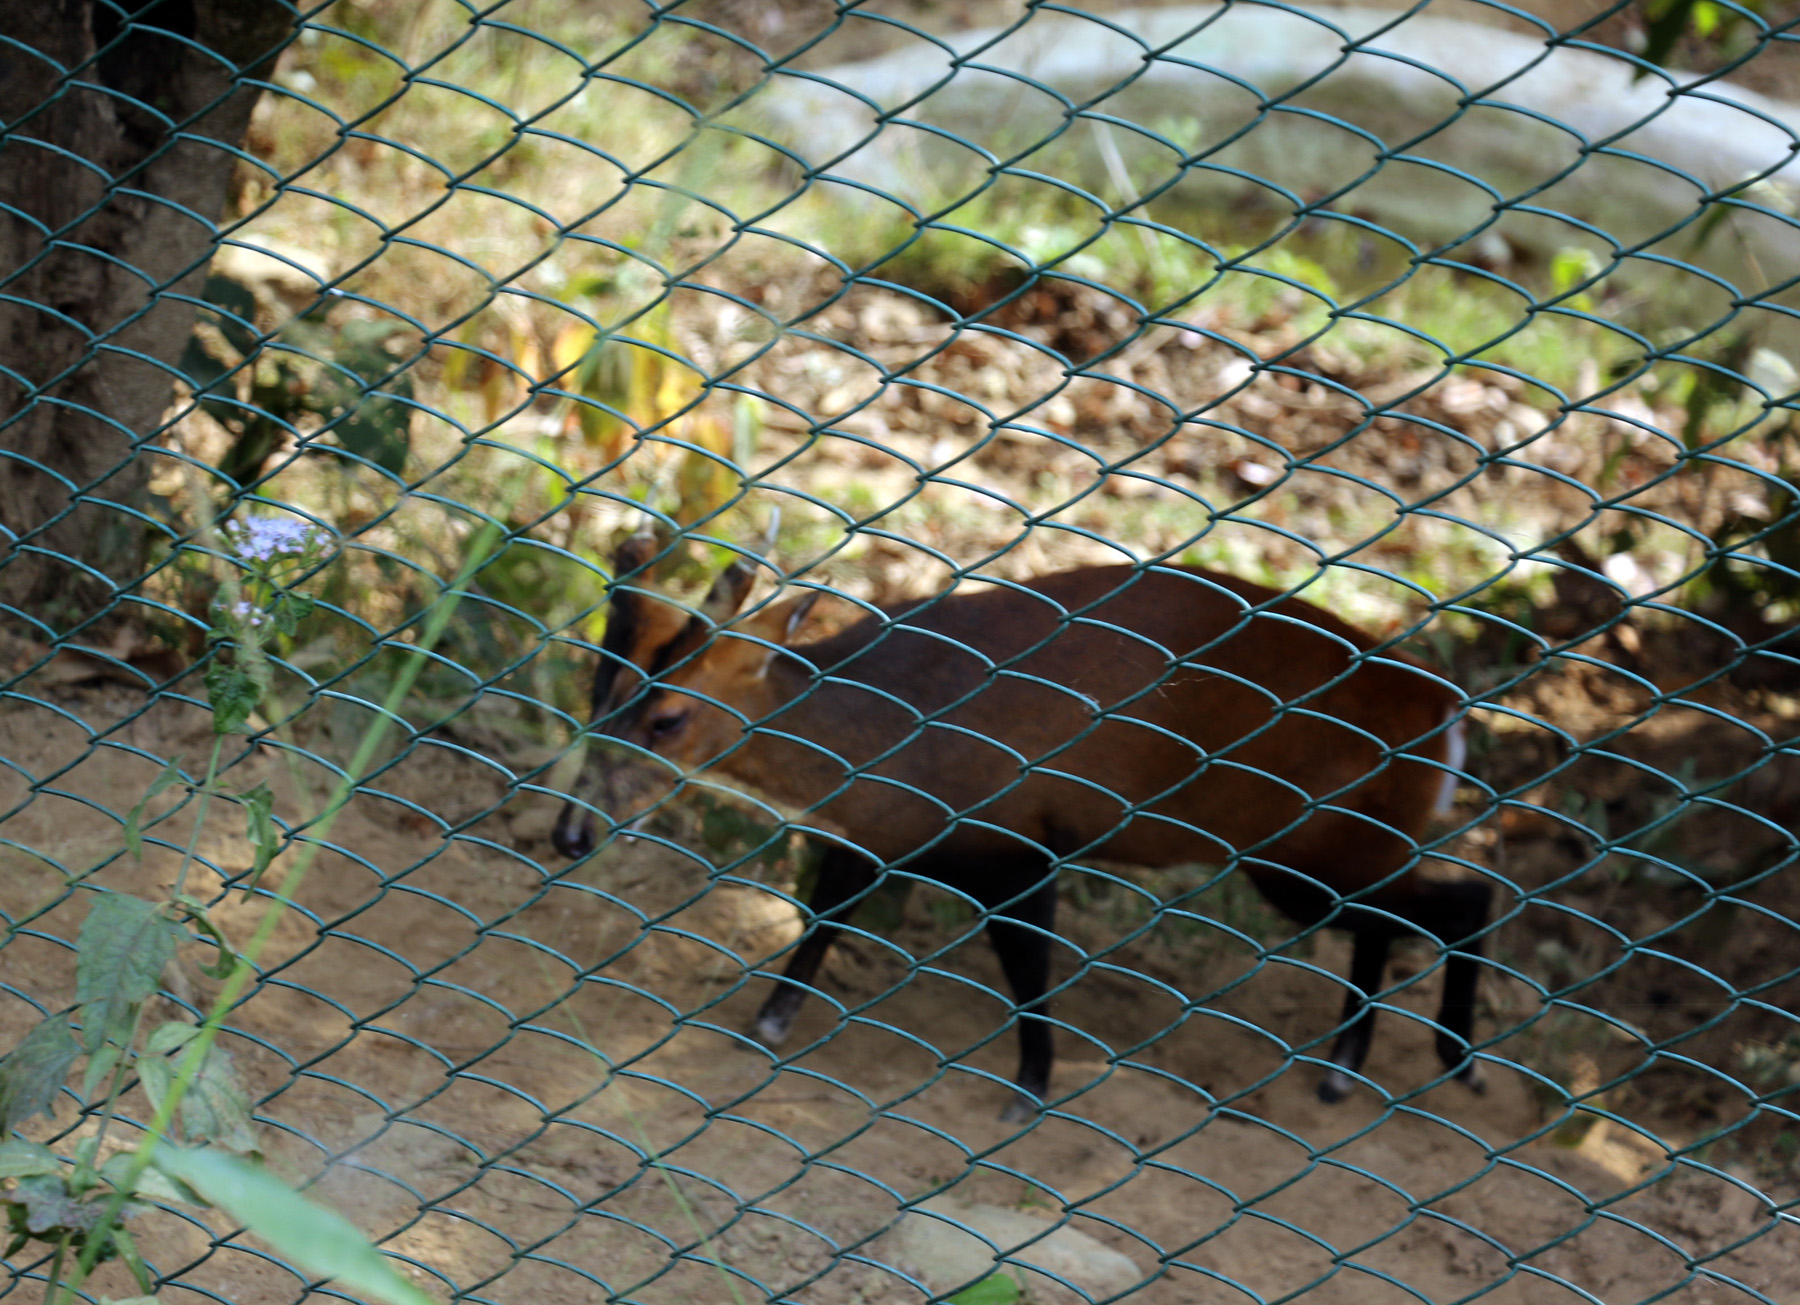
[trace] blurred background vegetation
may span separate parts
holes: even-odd
[[[1102,197],[1004,177],[925,215],[850,204],[758,135],[752,92],[770,76],[750,42],[795,49],[837,20],[831,11],[722,4],[653,22],[626,5],[513,2],[492,22],[447,3],[347,0],[320,12],[280,61],[236,181],[228,244],[214,265],[153,489],[178,534],[233,500],[297,509],[331,530],[343,547],[312,584],[320,605],[280,648],[274,700],[294,710],[378,684],[483,521],[508,531],[418,685],[414,725],[545,769],[574,739],[604,612],[610,546],[646,512],[687,541],[667,554],[657,579],[687,594],[781,509],[779,564],[869,603],[929,593],[961,575],[1012,577],[1128,555],[1195,561],[1289,588],[1433,657],[1481,700],[1470,822],[1500,798],[1521,879],[1659,883],[1674,898],[1761,876],[1782,852],[1735,807],[1753,781],[1749,737],[1709,751],[1678,731],[1625,760],[1578,744],[1687,710],[1770,724],[1800,708],[1783,642],[1800,600],[1791,361],[1734,314],[1700,325],[1617,278],[1585,247],[1540,257],[1497,240],[1453,255],[1414,252],[1359,225],[1250,205],[1231,213],[1185,211],[1175,195],[1139,205],[1128,175]],[[801,872],[767,824],[711,805],[693,825],[722,865]],[[168,642],[194,647],[211,594],[206,559],[181,546],[154,581]],[[1700,16],[1689,9],[1685,51],[1728,61],[1742,28],[1720,20],[1697,46]],[[1590,976],[1606,968],[1594,946],[1570,937],[1546,964]],[[1776,820],[1800,799],[1766,774],[1754,807]],[[1730,241],[1738,209],[1722,201],[1692,238]],[[1193,147],[1197,123],[1150,124],[1178,150]],[[861,50],[855,24],[814,62]],[[1618,39],[1666,41],[1650,14]],[[1667,782],[1622,782],[1652,765]]]
[[[322,578],[324,610],[293,648],[297,666],[324,665],[417,615],[478,519],[502,519],[515,539],[480,576],[482,603],[447,652],[487,688],[576,713],[581,649],[598,635],[609,542],[639,504],[706,539],[736,540],[783,507],[783,562],[878,601],[943,582],[949,571],[927,555],[895,561],[893,537],[924,539],[960,565],[1009,573],[1109,553],[1096,536],[1143,556],[1167,553],[1310,591],[1367,624],[1410,628],[1433,603],[1524,618],[1557,602],[1554,580],[1577,566],[1620,594],[1778,626],[1794,599],[1787,412],[1768,403],[1794,388],[1788,361],[1730,324],[1665,358],[1645,349],[1688,328],[1613,284],[1584,250],[1535,261],[1499,244],[1484,257],[1422,261],[1355,226],[1248,211],[1195,237],[1193,217],[1149,204],[1134,222],[1055,186],[991,185],[922,224],[895,206],[860,213],[743,127],[737,103],[766,76],[757,58],[699,22],[648,22],[626,6],[517,3],[497,22],[474,23],[454,4],[341,3],[322,12],[283,58],[238,176],[232,233],[183,366],[194,396],[178,403],[159,493],[172,518],[235,494],[301,506],[339,533],[350,561]],[[194,611],[179,563],[164,570],[172,607]],[[700,546],[671,560],[700,570],[725,554]],[[1027,545],[1038,521],[1073,528]],[[1446,628],[1459,640],[1482,632],[1454,614]],[[1196,124],[1154,125],[1179,145]],[[1705,235],[1727,240],[1732,213]]]

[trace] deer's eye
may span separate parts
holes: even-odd
[[[689,713],[685,710],[663,712],[652,717],[648,724],[648,736],[652,742],[665,741],[671,737],[686,723]]]

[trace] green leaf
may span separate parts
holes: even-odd
[[[1645,44],[1640,58],[1651,65],[1663,66],[1689,24],[1690,17],[1700,0],[1673,0],[1658,12],[1654,12],[1645,32]],[[1634,80],[1644,75],[1644,70],[1640,67],[1634,75]]]
[[[209,1047],[199,1069],[181,1100],[179,1110],[186,1138],[190,1143],[207,1143],[241,1155],[259,1154],[260,1146],[251,1123],[249,1094],[235,1070],[232,1056],[215,1044]]]
[[[260,342],[261,334],[255,327],[256,304],[254,293],[250,288],[226,276],[214,273],[207,276],[201,297],[214,308],[208,315],[215,318],[223,336],[241,354],[248,354]]]
[[[121,1298],[101,1297],[102,1305],[161,1305],[159,1298],[154,1295],[145,1295],[137,1297]]]
[[[413,385],[409,374],[389,375],[395,370],[395,360],[385,347],[388,340],[404,329],[386,322],[347,322],[328,349],[333,364],[305,399],[305,406],[326,419],[328,430],[346,450],[398,476],[403,474],[409,451]]]
[[[353,371],[364,380],[373,382],[395,367],[395,359],[386,347],[389,341],[405,333],[406,328],[393,321],[352,319],[339,328],[339,346],[335,361]]]
[[[139,1252],[129,1230],[121,1224],[115,1224],[111,1230],[112,1242],[120,1257],[131,1271],[141,1291],[149,1294],[154,1286],[154,1280]]]
[[[185,1184],[151,1167],[146,1167],[137,1177],[135,1188],[127,1194],[202,1207],[208,1203]],[[134,1151],[120,1151],[111,1156],[100,1168],[100,1176],[117,1190],[126,1190],[124,1185],[134,1160]]]
[[[1021,1285],[1016,1279],[1001,1273],[995,1273],[977,1282],[948,1298],[949,1305],[1011,1305],[1022,1300],[1024,1294]]]
[[[68,1183],[72,1192],[82,1194],[94,1187],[97,1171],[93,1163],[98,1150],[100,1140],[98,1135],[90,1135],[77,1142],[74,1149],[75,1166]]]
[[[175,1080],[176,1070],[169,1060],[160,1056],[147,1056],[138,1058],[135,1067],[143,1090],[153,1114],[160,1114],[163,1103]]]
[[[214,732],[218,734],[244,733],[249,718],[259,704],[266,688],[267,670],[260,658],[254,658],[240,646],[229,663],[216,656],[208,665],[204,679],[214,716]]]
[[[52,1113],[52,1105],[81,1049],[70,1031],[66,1017],[58,1014],[41,1021],[0,1063],[0,1134],[7,1133],[38,1112]]]
[[[274,798],[266,783],[262,783],[237,797],[246,809],[247,835],[255,851],[246,888],[253,888],[280,850],[280,839],[272,815]]]
[[[203,393],[223,379],[229,373],[231,365],[214,354],[203,337],[197,334],[188,339],[178,364],[178,369],[196,394]]]
[[[219,981],[228,978],[239,962],[239,958],[218,926],[212,920],[207,905],[189,894],[177,894],[176,902],[184,911],[186,918],[213,942],[218,953],[218,959],[211,965],[198,965],[200,972]]]
[[[185,1183],[302,1268],[321,1277],[336,1279],[351,1289],[396,1305],[433,1305],[433,1297],[402,1277],[384,1256],[344,1217],[304,1198],[259,1165],[215,1149],[188,1149],[165,1145],[157,1147],[152,1163],[166,1174]]]
[[[404,474],[409,452],[411,407],[371,392],[367,398],[353,407],[332,429],[340,443],[352,453],[398,476]]]
[[[60,1176],[36,1176],[19,1180],[7,1199],[25,1209],[25,1228],[38,1238],[65,1229],[89,1233],[99,1222],[104,1209],[101,1203],[78,1201]]]
[[[0,1178],[18,1178],[42,1175],[55,1175],[61,1173],[61,1164],[54,1152],[41,1144],[13,1139],[0,1144]]]
[[[78,939],[77,1000],[83,1007],[83,1042],[91,1054],[108,1040],[124,1045],[129,1039],[132,1016],[138,1004],[157,990],[162,972],[186,934],[152,902],[122,893],[111,892],[100,895],[83,923]]]
[[[123,835],[127,849],[135,859],[142,860],[142,818],[150,802],[157,796],[181,778],[180,756],[172,759],[154,779],[142,798],[129,812],[124,824]]]
[[[1601,271],[1600,259],[1592,250],[1578,246],[1570,246],[1559,250],[1552,259],[1550,273],[1553,293],[1559,296],[1565,294],[1578,283],[1592,279]]]
[[[34,1176],[18,1179],[13,1190],[0,1198],[6,1207],[8,1226],[13,1235],[7,1254],[16,1253],[32,1236],[47,1242],[57,1242],[71,1233],[74,1246],[79,1247],[104,1223],[106,1201],[80,1199],[59,1176]],[[98,1262],[105,1262],[128,1248],[135,1254],[127,1233],[115,1223],[103,1237]],[[142,1204],[127,1201],[121,1207],[121,1217],[131,1218],[146,1211]]]
[[[249,1094],[236,1071],[231,1055],[216,1045],[210,1047],[178,1104],[184,1134],[190,1142],[208,1142],[239,1154],[256,1154],[261,1150],[251,1120]],[[197,1025],[173,1022],[161,1026],[146,1043],[146,1053],[136,1063],[141,1086],[153,1112],[160,1112],[178,1074],[179,1064],[164,1054],[177,1050],[200,1032]]]
[[[200,1032],[199,1025],[184,1021],[170,1021],[160,1026],[151,1033],[145,1044],[145,1055],[150,1056],[162,1056],[184,1045]]]
[[[281,634],[291,637],[296,633],[299,622],[311,614],[316,606],[316,600],[309,596],[284,590],[278,592],[273,601],[272,610],[277,629]]]
[[[90,1056],[83,1075],[82,1094],[84,1100],[92,1103],[99,1087],[114,1071],[123,1053],[121,1048],[115,1044],[107,1043]]]
[[[268,459],[275,451],[286,434],[286,427],[263,416],[250,416],[241,406],[230,415],[242,424],[242,430],[216,465],[218,471],[238,486],[245,486],[258,479]],[[257,409],[266,410],[258,395],[253,395],[252,400]]]

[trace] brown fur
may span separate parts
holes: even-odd
[[[875,865],[904,862],[986,899],[983,865],[1041,866],[1041,879],[1054,859],[1092,857],[1150,865],[1238,861],[1273,903],[1304,924],[1332,918],[1347,895],[1438,932],[1438,886],[1414,872],[1415,851],[1445,777],[1449,729],[1462,695],[1411,659],[1391,651],[1356,661],[1375,641],[1321,609],[1235,578],[1184,567],[1103,566],[1048,575],[1023,584],[894,607],[824,641],[789,644],[810,597],[765,605],[719,630],[749,585],[735,567],[676,634],[655,601],[629,596],[619,612],[641,632],[627,656],[657,683],[639,696],[636,676],[620,676],[596,713],[615,712],[603,731],[689,771],[731,776],[850,843]],[[676,772],[650,761],[597,760],[612,819],[625,822],[670,791]],[[1362,934],[1395,932],[1373,914],[1337,920]],[[1035,880],[994,870],[990,876],[1035,892]]]

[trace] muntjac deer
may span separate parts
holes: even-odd
[[[1050,1027],[1036,1016],[1047,988],[1058,864],[1082,856],[1156,866],[1192,862],[1237,863],[1275,907],[1298,923],[1342,926],[1355,940],[1343,1024],[1318,1093],[1328,1102],[1347,1094],[1367,1053],[1387,952],[1395,937],[1420,932],[1448,949],[1435,1050],[1455,1078],[1479,1089],[1480,1071],[1469,1051],[1478,965],[1491,891],[1486,881],[1427,877],[1419,868],[1416,840],[1452,790],[1462,757],[1458,691],[1401,653],[1368,655],[1373,639],[1316,606],[1228,576],[1176,565],[1099,565],[888,608],[822,641],[792,642],[818,591],[738,613],[754,582],[755,564],[742,558],[719,576],[697,613],[634,589],[658,546],[642,533],[621,545],[593,704],[597,732],[627,745],[595,749],[553,836],[559,851],[574,858],[594,850],[596,806],[615,829],[633,822],[696,771],[725,776],[793,809],[826,834],[808,930],[753,1026],[766,1046],[782,1042],[838,929],[884,866],[896,866],[967,893],[988,911],[987,929],[1019,1010],[1020,1065],[1008,1118],[1026,1118],[1047,1096],[1052,1058]]]

